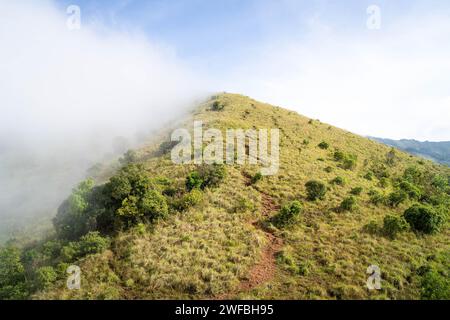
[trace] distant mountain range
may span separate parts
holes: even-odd
[[[378,138],[374,137],[369,137],[372,139],[390,146],[392,146],[412,154],[426,158],[445,165],[450,166],[450,141],[437,142],[433,142],[427,141],[423,142],[411,139],[407,139],[397,140]]]

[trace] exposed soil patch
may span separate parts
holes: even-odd
[[[247,291],[252,289],[257,286],[270,280],[274,275],[276,271],[276,263],[275,258],[277,253],[280,251],[283,244],[282,240],[278,238],[271,233],[265,232],[266,237],[268,241],[267,245],[263,250],[262,255],[260,259],[256,265],[249,271],[248,279],[242,281],[239,287],[238,291]]]
[[[248,291],[268,281],[273,277],[276,271],[276,255],[281,249],[283,245],[283,241],[269,230],[266,229],[261,222],[261,220],[266,220],[273,216],[273,214],[279,210],[279,206],[275,204],[271,196],[265,193],[262,193],[262,219],[250,222],[252,225],[264,232],[267,242],[266,246],[262,249],[262,254],[259,260],[250,270],[247,279],[243,280],[235,291],[215,298],[220,299],[230,299],[231,297],[240,293]]]

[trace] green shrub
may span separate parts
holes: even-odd
[[[333,170],[334,169],[330,166],[326,166],[328,167],[324,168],[324,171],[328,173],[331,173]]]
[[[446,177],[442,175],[435,175],[432,180],[431,185],[439,190],[439,191],[444,192],[446,191],[449,186],[450,179],[450,175],[449,177]]]
[[[361,187],[355,187],[351,189],[350,193],[353,195],[357,196],[361,194],[363,190],[363,188]]]
[[[418,200],[421,196],[421,191],[418,187],[414,185],[410,182],[406,180],[404,180],[399,184],[399,188],[405,192],[406,192],[409,198],[411,199]]]
[[[339,176],[335,178],[331,181],[331,184],[342,186],[345,185],[345,181],[344,178],[343,178]]]
[[[333,156],[335,161],[339,161],[337,162],[344,160],[345,156],[344,152],[338,150],[336,151],[335,151]]]
[[[425,300],[450,300],[450,279],[447,275],[442,275],[436,271],[430,270],[422,277],[421,284],[421,298]]]
[[[64,246],[61,250],[60,258],[63,262],[70,263],[76,261],[80,256],[81,258],[80,250],[77,242],[71,242]]]
[[[179,199],[176,205],[176,208],[181,211],[184,211],[200,203],[203,197],[203,193],[200,190],[196,189],[192,189],[189,193],[185,194],[181,199]]]
[[[404,179],[414,184],[420,184],[422,183],[423,175],[424,175],[422,171],[418,168],[414,166],[412,166],[405,169],[403,176]]]
[[[211,110],[216,111],[222,111],[224,109],[224,105],[222,104],[218,101],[214,101],[211,107]]]
[[[89,232],[89,233],[81,237],[79,241],[70,242],[61,249],[61,253],[59,258],[64,262],[71,263],[87,255],[95,254],[100,253],[105,250],[110,246],[110,240],[108,237],[104,237],[98,232]]]
[[[372,166],[371,169],[371,170],[375,176],[379,179],[385,178],[389,178],[390,176],[390,174],[387,167],[384,164],[378,163],[377,164]]]
[[[139,159],[138,158],[136,151],[132,150],[128,150],[119,160],[119,163],[122,165],[127,165],[135,162]]]
[[[338,210],[343,211],[353,211],[356,207],[357,202],[355,197],[352,196],[345,198],[341,203]]]
[[[408,195],[402,190],[397,190],[391,193],[390,193],[387,200],[389,205],[392,207],[397,207],[402,203],[408,198]]]
[[[408,230],[409,226],[406,220],[401,216],[392,215],[388,215],[384,217],[383,224],[383,230],[386,235],[392,238],[395,238],[398,233]]]
[[[225,165],[221,164],[213,164],[209,165],[203,165],[199,167],[199,174],[203,181],[201,188],[203,189],[207,187],[211,188],[215,188],[219,186],[222,181],[226,178],[226,170]]]
[[[257,183],[258,181],[262,179],[263,176],[262,175],[259,171],[258,173],[257,173],[252,177],[251,182],[253,184]]]
[[[369,191],[369,200],[372,204],[377,205],[385,203],[386,200],[383,194],[380,192],[376,190],[373,189]]]
[[[153,221],[167,216],[168,212],[167,200],[160,192],[161,186],[151,181],[143,165],[132,163],[122,168],[102,186],[93,187],[93,180],[88,180],[80,184],[73,192],[71,196],[61,205],[53,222],[59,238],[74,241],[91,231],[100,231],[104,233],[111,233],[123,228],[127,228],[141,222]]]
[[[197,171],[192,171],[194,172],[189,173],[186,179],[186,189],[190,191],[196,188],[201,188],[204,182],[200,175]]]
[[[356,167],[357,161],[357,156],[355,155],[346,155],[344,159],[343,158],[341,167],[344,169],[348,170],[352,170]]]
[[[283,206],[279,212],[274,218],[273,221],[276,226],[280,228],[288,226],[294,224],[297,220],[298,217],[302,210],[302,204],[298,201],[294,201],[290,203]]]
[[[450,300],[450,278],[447,276],[441,274],[434,270],[430,270],[422,277],[421,284],[421,298],[424,300]]]
[[[162,194],[168,197],[173,197],[177,194],[179,190],[176,188],[172,186],[167,186],[162,192]]]
[[[73,189],[72,194],[61,205],[58,209],[57,214],[53,220],[54,227],[59,237],[72,240],[77,238],[89,231],[88,225],[87,223],[88,219],[86,212],[89,202],[89,197],[94,185],[94,181],[91,179],[81,182],[77,187]]]
[[[324,149],[324,150],[329,148],[329,144],[327,142],[323,141],[322,142],[318,144],[318,147],[322,149]]]
[[[141,199],[140,208],[145,218],[151,221],[155,221],[155,220],[167,217],[168,213],[168,207],[166,199],[159,191],[155,190],[148,190]]]
[[[367,172],[364,176],[365,179],[371,181],[373,180],[373,176],[374,176],[373,172],[369,171],[370,172]]]
[[[323,199],[327,191],[326,185],[323,183],[319,181],[311,180],[312,181],[308,181],[305,185],[308,197],[309,200],[313,201],[317,199]]]
[[[428,234],[437,232],[444,223],[446,218],[445,214],[441,210],[433,208],[432,206],[419,204],[416,204],[406,210],[403,215],[405,219],[414,230]]]
[[[121,217],[127,220],[133,220],[137,221],[138,218],[143,216],[143,213],[139,211],[138,204],[139,198],[135,196],[130,195],[122,201],[122,205],[121,206],[116,212],[117,216]]]
[[[363,226],[363,231],[368,233],[371,234],[378,234],[380,230],[380,226],[379,225],[375,220],[371,220],[370,222]]]
[[[391,149],[386,155],[386,164],[390,166],[394,166],[397,160],[397,153],[395,149],[396,148],[391,148]]]
[[[25,269],[20,259],[20,252],[17,248],[9,247],[0,248],[0,300],[19,299],[25,299],[29,294],[26,282]]]
[[[109,247],[110,243],[109,238],[101,236],[99,232],[91,232],[79,238],[80,240],[77,245],[78,249],[78,254],[82,256],[86,256],[86,255],[99,253],[105,250]]]
[[[165,140],[167,141],[163,141],[159,146],[158,151],[158,155],[165,155],[171,152],[174,147],[178,144],[178,141]]]
[[[35,273],[35,285],[37,288],[39,290],[47,288],[57,280],[58,275],[54,268],[50,266],[45,266],[37,269]]]

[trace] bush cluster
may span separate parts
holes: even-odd
[[[199,166],[197,170],[192,172],[187,176],[186,181],[186,189],[191,190],[197,188],[202,190],[208,187],[213,188],[218,187],[223,180],[225,179],[226,175],[226,170],[224,165],[220,164],[214,164],[210,165],[203,165]]]
[[[352,196],[345,198],[341,203],[338,210],[343,211],[352,211],[356,208],[357,202],[355,197]]]
[[[444,223],[446,219],[446,214],[439,209],[428,205],[416,204],[406,210],[403,215],[406,221],[408,222],[412,229],[421,232],[428,234],[434,233],[438,231]]]
[[[302,210],[302,204],[298,201],[293,201],[288,204],[284,205],[279,212],[274,218],[273,221],[276,226],[280,228],[285,227],[291,225],[296,222],[298,217]]]
[[[319,199],[323,199],[327,191],[327,188],[325,184],[319,181],[313,180],[309,180],[305,185],[308,197],[309,200],[313,201]]]
[[[329,148],[329,144],[327,142],[323,141],[319,143],[318,146],[320,148],[325,150]]]
[[[401,216],[392,215],[388,215],[384,217],[383,224],[383,230],[386,235],[392,238],[396,238],[397,234],[402,232],[408,230],[409,226],[406,220]]]

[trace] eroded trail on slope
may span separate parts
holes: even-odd
[[[240,291],[245,291],[250,290],[257,286],[270,280],[274,275],[276,271],[276,254],[281,250],[283,243],[282,239],[278,237],[273,233],[265,228],[261,223],[260,220],[251,222],[253,225],[264,233],[267,241],[266,245],[263,249],[261,257],[257,264],[252,267],[246,280],[242,281],[239,287]],[[262,193],[262,219],[269,219],[279,208],[274,202],[270,195]]]
[[[235,291],[216,297],[218,299],[229,299],[238,294],[247,292],[260,285],[272,279],[276,271],[276,255],[281,249],[283,245],[282,239],[278,237],[270,230],[265,227],[263,221],[270,218],[279,210],[279,206],[275,204],[273,199],[268,193],[261,192],[262,201],[261,199],[262,209],[261,216],[256,220],[249,222],[258,229],[263,232],[266,238],[266,244],[262,251],[261,257],[257,262],[250,270],[247,279],[241,281],[238,287]]]

